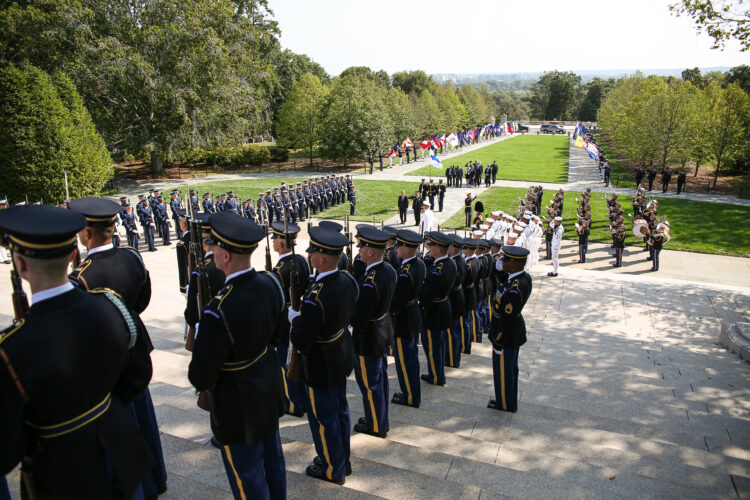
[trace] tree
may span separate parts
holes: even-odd
[[[322,107],[327,93],[327,89],[323,85],[318,77],[310,73],[305,73],[292,86],[286,100],[280,110],[276,126],[278,133],[278,144],[283,147],[292,148],[307,148],[311,167],[313,163],[313,150],[320,142],[321,137]]]
[[[460,125],[463,127],[471,127],[486,123],[494,112],[494,100],[486,101],[483,95],[473,86],[468,84],[463,84],[458,91],[459,97],[466,110],[466,122]]]
[[[529,120],[529,106],[521,93],[510,91],[499,91],[492,94],[493,99],[496,104],[496,109],[495,114],[498,118],[502,115],[507,115],[512,120]]]
[[[419,135],[417,127],[415,123],[415,106],[410,97],[397,88],[392,87],[387,90],[386,101],[386,105],[391,122],[392,136],[392,140],[389,144],[390,147],[397,142],[400,142],[409,137],[416,139]]]
[[[657,77],[649,77],[658,80],[649,96],[646,106],[651,118],[647,123],[651,132],[651,139],[658,151],[662,170],[666,167],[669,159],[682,162],[688,153],[692,129],[689,126],[696,117],[692,116],[691,109],[691,100],[696,89],[691,83],[676,81],[669,85]]]
[[[578,109],[577,118],[582,121],[592,121],[596,120],[597,113],[601,105],[602,100],[612,88],[616,81],[612,78],[606,80],[596,77],[594,79],[583,86],[583,90],[584,96]]]
[[[714,177],[714,187],[716,187],[719,171],[724,162],[728,161],[741,152],[747,141],[747,127],[750,117],[750,98],[737,84],[729,84],[726,89],[722,89],[717,85],[710,85],[707,89],[707,96],[710,104],[709,113],[707,117],[710,134],[708,142],[709,148],[716,163]]]
[[[725,79],[725,83],[728,84],[735,83],[747,93],[750,93],[750,66],[746,65],[739,65],[741,66],[732,67],[727,73]]]
[[[279,84],[276,91],[272,108],[272,112],[275,116],[292,87],[305,73],[309,73],[317,77],[321,83],[326,84],[330,81],[330,77],[321,65],[313,61],[307,56],[303,54],[297,54],[287,49],[277,52],[271,56],[271,61],[277,75]]]
[[[407,94],[415,93],[419,96],[422,92],[434,90],[437,85],[432,78],[423,71],[418,70],[416,71],[407,71],[394,73],[392,79],[392,85]]]
[[[334,78],[325,106],[325,116],[323,124],[324,133],[322,142],[324,155],[342,161],[345,167],[350,159],[376,153],[392,146],[391,142],[393,137],[392,126],[387,105],[386,93],[387,89],[369,77],[357,73]]]
[[[580,76],[571,72],[556,71],[546,72],[532,85],[530,100],[533,116],[548,120],[572,120],[577,116],[578,102],[581,80]]]
[[[738,40],[742,51],[750,50],[750,8],[742,8],[747,6],[745,0],[725,0],[721,2],[721,7],[715,8],[713,0],[681,0],[677,3],[670,5],[670,10],[675,16],[687,15],[693,18],[698,32],[704,31],[714,39],[713,49],[723,49],[727,40],[734,39]]]
[[[431,92],[426,91],[416,98],[415,103],[415,111],[414,115],[415,123],[419,136],[427,136],[432,137],[436,134],[444,130],[444,121],[438,105],[437,101]]]
[[[65,198],[64,172],[68,173],[70,197],[97,196],[112,173],[112,163],[102,138],[97,132],[81,98],[71,80],[60,72],[52,76],[27,63],[19,65],[5,65],[0,71],[0,154],[3,159],[3,166],[0,170],[0,182],[10,199],[20,201],[26,196],[31,200],[41,200],[54,203]]]
[[[435,97],[438,107],[439,112],[442,117],[442,130],[447,130],[451,131],[456,130],[461,127],[466,122],[467,112],[459,97],[456,93],[452,85],[436,85],[431,92]]]
[[[386,87],[390,87],[390,77],[383,69],[376,72],[365,66],[353,66],[345,69],[339,76],[342,77],[359,77],[368,79],[379,85]]]
[[[691,69],[686,69],[682,71],[681,76],[684,81],[692,83],[695,87],[703,89],[706,83],[704,80],[698,67],[695,67]]]

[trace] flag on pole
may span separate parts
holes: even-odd
[[[420,145],[422,148],[423,149],[427,149],[430,147],[431,141],[428,139],[424,139],[420,144]]]
[[[580,128],[579,130],[580,123],[578,123],[578,127],[577,125],[574,131],[573,138],[573,139],[575,142],[578,137],[579,133]]]
[[[440,140],[437,134],[432,138],[431,143],[432,143],[431,146],[432,148],[436,149],[440,147]]]
[[[438,157],[437,157],[435,153],[431,153],[433,154],[430,154],[430,161],[432,165],[438,168],[442,168],[442,164]]]
[[[413,145],[412,141],[408,137],[403,141],[402,146],[406,148],[407,147],[412,147]]]
[[[591,143],[587,143],[589,144],[586,144],[586,149],[591,159],[597,159],[599,156],[599,152],[598,148],[595,144]]]
[[[444,148],[445,148],[446,142],[446,137],[445,132],[440,138],[439,140],[443,147]]]
[[[453,147],[455,147],[459,144],[459,140],[455,132],[453,132],[446,138],[447,143]]]
[[[387,157],[391,157],[398,153],[397,152],[399,145],[398,142],[387,155]]]
[[[578,136],[574,142],[574,146],[575,146],[579,148],[583,148],[584,146],[584,142],[583,137],[582,135],[578,135]]]
[[[512,123],[508,123],[508,128],[509,134],[513,135],[514,133],[514,128]]]

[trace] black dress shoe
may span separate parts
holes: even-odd
[[[212,437],[210,440],[210,444],[216,448],[218,449],[222,449],[222,446],[217,439],[213,436]]]
[[[490,399],[488,403],[487,408],[502,411],[506,411],[512,413],[516,413],[516,410],[503,410],[500,406],[495,399]]]
[[[309,465],[306,469],[306,474],[311,477],[334,483],[342,486],[345,482],[345,480],[328,479],[325,474],[325,471],[322,465],[317,465],[314,463]]]
[[[553,275],[553,273],[552,272],[548,272],[547,275],[548,277],[552,277]]]
[[[419,404],[409,404],[408,401],[408,397],[402,393],[395,393],[391,399],[391,403],[396,404],[413,407],[415,408],[419,408]]]
[[[360,417],[357,423],[359,424],[366,425],[367,423],[366,417]]]
[[[366,424],[358,423],[354,426],[354,431],[357,432],[366,434],[381,438],[387,438],[387,431],[383,432],[376,432],[368,428]]]
[[[167,485],[168,484],[164,483],[158,486],[157,487],[157,495],[159,495],[164,494],[167,490]]]
[[[427,374],[423,374],[420,376],[421,380],[422,380],[434,385],[443,386],[446,384],[444,383],[434,383],[433,381],[433,377]]]
[[[313,464],[317,466],[323,467],[324,465],[323,461],[322,460],[319,456],[316,456],[313,461]],[[347,466],[345,472],[346,476],[348,476],[352,474],[352,470],[350,466]]]
[[[289,415],[300,418],[301,416],[302,418],[305,414],[305,411],[303,410],[298,410],[300,411],[291,412],[287,411],[286,414]]]

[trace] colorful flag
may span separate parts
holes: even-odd
[[[453,132],[446,138],[447,143],[453,147],[455,147],[459,144],[459,140],[455,132]]]
[[[574,146],[575,146],[579,148],[583,148],[584,146],[584,142],[583,137],[582,135],[578,135],[578,136],[574,142]]]
[[[403,142],[402,146],[405,147],[412,147],[413,145],[412,141],[407,137]]]
[[[599,153],[598,148],[595,144],[591,143],[587,143],[589,144],[586,144],[586,149],[591,159],[596,159],[599,157]]]
[[[423,150],[424,149],[428,149],[430,147],[431,141],[428,139],[424,139],[420,144]]]
[[[432,165],[438,168],[442,168],[442,164],[438,157],[437,158],[436,154],[432,153],[430,156],[430,161]]]
[[[445,148],[446,142],[446,137],[445,132],[439,140],[444,148]]]
[[[397,143],[387,155],[387,157],[391,157],[397,154],[398,148],[399,148],[399,144]]]

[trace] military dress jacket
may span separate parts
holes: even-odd
[[[500,288],[493,298],[491,325],[489,338],[495,349],[512,348],[520,348],[526,341],[526,330],[525,323],[522,313],[523,308],[532,291],[532,278],[527,272],[522,272],[500,285]]]
[[[463,256],[460,252],[452,258],[456,266],[456,277],[454,285],[450,295],[452,320],[455,320],[463,316],[466,311],[465,300],[465,296],[463,288],[464,279],[467,272],[467,266]]]
[[[465,260],[466,268],[467,266],[466,273],[464,277],[463,286],[465,301],[465,311],[468,312],[476,308],[477,304],[477,292],[475,288],[475,285],[478,280],[480,266],[476,256]]]
[[[189,326],[195,326],[198,322],[200,318],[200,311],[198,305],[198,281],[199,271],[196,267],[191,273],[189,285],[187,290],[188,298],[184,315],[186,322]],[[209,284],[209,289],[210,297],[213,297],[220,290],[224,287],[225,276],[224,272],[217,268],[213,259],[213,252],[204,256],[204,262]]]
[[[452,317],[451,304],[449,297],[454,285],[457,273],[455,262],[448,256],[434,260],[427,270],[425,281],[420,294],[420,303],[422,307],[424,328],[430,330],[441,330],[449,328]]]
[[[392,342],[393,336],[393,325],[390,310],[397,279],[396,272],[390,264],[382,261],[369,267],[359,282],[359,296],[350,321],[353,328],[353,336],[354,350],[356,355],[377,356],[385,354]]]
[[[426,273],[426,266],[421,259],[415,257],[400,266],[391,305],[391,311],[395,337],[404,338],[410,338],[419,334],[422,329],[422,323],[421,310],[418,300]]]
[[[287,315],[288,309],[291,305],[291,295],[290,295],[292,267],[292,254],[290,253],[279,260],[272,270],[283,288],[285,300],[284,313],[278,325],[276,333],[272,339],[272,343],[277,346],[288,346],[289,340],[290,324]],[[310,270],[306,259],[300,255],[295,255],[295,260],[297,275],[297,291],[301,299],[307,289],[310,277]]]

